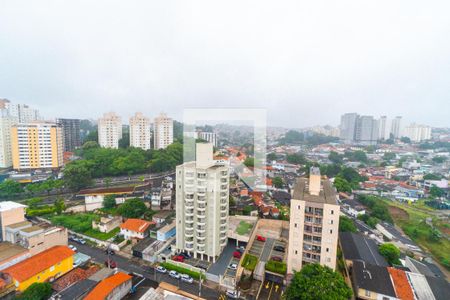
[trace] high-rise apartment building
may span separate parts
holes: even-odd
[[[378,122],[371,116],[358,116],[356,124],[355,141],[360,144],[365,145],[369,145],[376,144],[378,139]]]
[[[387,117],[382,115],[378,121],[378,127],[379,131],[378,138],[379,140],[383,140],[388,138],[386,133],[387,125]]]
[[[218,145],[218,143],[217,134],[213,132],[200,132],[199,134],[199,138],[204,140],[208,142],[213,144],[213,146],[217,147]]]
[[[394,118],[391,123],[391,127],[390,134],[392,134],[394,138],[400,138],[401,132],[401,121],[402,117],[400,116],[398,116]]]
[[[340,133],[340,138],[343,142],[348,144],[355,143],[367,145],[376,144],[378,137],[378,122],[371,116],[361,116],[355,113],[348,113],[341,116]]]
[[[98,139],[100,147],[111,148],[119,148],[119,141],[122,137],[122,129],[121,118],[113,112],[105,113],[102,118],[98,119]]]
[[[169,145],[173,143],[173,121],[171,118],[167,117],[167,115],[162,113],[160,116],[156,117],[154,121],[154,141],[155,149],[163,149],[167,147]]]
[[[431,139],[431,127],[429,126],[413,123],[411,124],[405,128],[404,132],[406,137],[410,138],[411,141],[415,142],[419,142]]]
[[[334,270],[336,266],[336,260],[340,207],[337,203],[336,192],[330,181],[321,177],[319,168],[311,167],[309,180],[304,178],[299,178],[294,186],[292,198],[290,204],[290,224],[287,267],[288,274],[301,270],[302,266],[309,263],[318,263],[329,267]]]
[[[351,143],[354,142],[355,138],[356,130],[356,123],[358,118],[358,114],[354,113],[347,113],[341,116],[340,129],[340,138],[343,142],[347,143]]]
[[[130,119],[129,129],[130,135],[130,146],[140,148],[147,150],[151,148],[151,136],[150,119],[146,117],[141,113],[137,113],[132,117]]]
[[[55,124],[57,123],[37,121],[33,123],[26,123],[13,125],[11,131],[11,141],[13,168],[18,170],[31,169],[39,169],[58,168],[63,165],[63,137],[61,125]]]
[[[228,167],[213,160],[213,145],[210,143],[198,143],[196,146],[196,161],[188,162],[181,165],[176,168],[176,183],[177,187],[176,196],[176,249],[179,251],[187,251],[197,257],[215,262],[217,258],[227,244],[228,216],[229,204],[229,172]]]
[[[12,166],[12,159],[11,136],[11,130],[12,126],[20,122],[31,122],[35,121],[39,119],[39,114],[37,110],[32,109],[26,105],[18,104],[12,104],[9,100],[5,99],[0,99],[0,168],[8,168]]]
[[[78,119],[57,119],[57,123],[61,125],[63,131],[64,143],[64,151],[68,151],[71,152],[80,147],[81,147],[80,126],[80,120]]]

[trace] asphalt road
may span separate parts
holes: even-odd
[[[180,281],[171,277],[166,274],[162,274],[154,271],[154,269],[148,266],[142,265],[129,259],[116,254],[111,256],[111,259],[117,263],[117,267],[129,273],[136,273],[142,275],[147,278],[154,281],[159,282],[163,281],[179,287],[181,289],[194,295],[198,295],[199,287],[198,281],[191,284]],[[80,252],[91,256],[92,260],[98,263],[104,264],[108,256],[104,250],[92,247],[86,244],[82,245],[78,243],[70,242],[70,244],[74,245],[78,250]],[[219,292],[202,286],[201,293],[202,298],[211,299],[218,299],[219,295]]]

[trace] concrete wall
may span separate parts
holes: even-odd
[[[5,238],[5,227],[9,225],[25,221],[25,211],[23,207],[19,207],[11,209],[0,212],[1,233],[1,239],[4,240]]]

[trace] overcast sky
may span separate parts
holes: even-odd
[[[408,120],[436,126],[450,126],[450,1],[381,0],[247,1],[149,1],[42,1],[0,0],[0,96],[38,108],[44,117],[98,118],[103,112],[114,110],[125,119],[138,110],[152,117],[163,111],[180,120],[183,108],[227,107],[268,108],[270,125],[293,127],[331,124],[337,125],[342,112],[392,116],[401,115]]]

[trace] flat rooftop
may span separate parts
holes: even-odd
[[[309,202],[313,202],[331,204],[337,204],[336,197],[336,193],[334,188],[329,180],[321,180],[321,190],[319,195],[313,195],[309,194],[307,186],[308,179],[304,178],[298,178],[294,186],[294,190],[292,199],[308,201]]]
[[[13,229],[20,228],[30,225],[31,225],[31,222],[27,221],[24,221],[20,222],[8,225],[6,227]]]
[[[20,230],[24,232],[30,233],[38,231],[44,231],[44,229],[39,226],[35,225],[36,226],[33,226],[26,228]]]
[[[8,259],[22,253],[28,252],[28,250],[20,246],[13,244],[9,242],[0,242],[0,262]]]
[[[10,201],[2,201],[4,202],[0,202],[0,212],[7,211],[13,209],[20,208],[24,208],[27,206],[16,202]]]

